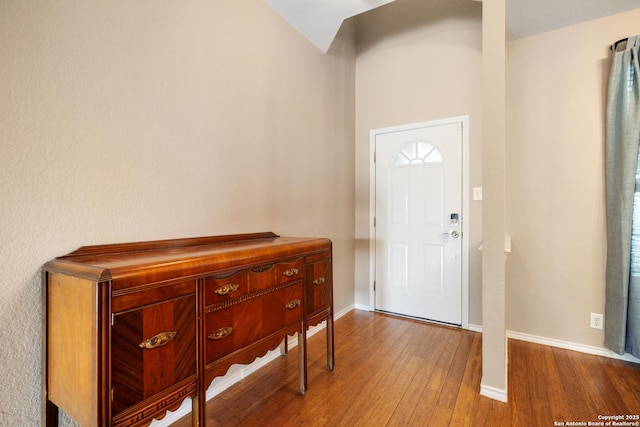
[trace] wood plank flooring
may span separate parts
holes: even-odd
[[[324,330],[311,337],[308,344],[308,392],[302,397],[298,392],[297,362],[295,349],[209,401],[207,405],[207,426],[469,426],[557,426],[572,422],[599,422],[599,415],[640,415],[640,365],[627,362],[514,340],[509,341],[509,403],[503,403],[479,395],[481,376],[481,333],[427,324],[377,313],[352,311],[335,322],[336,367],[333,372],[327,371]],[[174,427],[191,426],[190,416],[173,423]]]

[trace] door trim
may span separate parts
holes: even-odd
[[[461,327],[469,330],[469,205],[470,201],[469,194],[469,115],[448,118],[375,129],[370,129],[370,146],[369,161],[370,165],[369,216],[369,305],[372,311],[375,310],[375,298],[374,283],[376,275],[376,232],[374,224],[376,199],[376,189],[375,185],[376,179],[375,146],[376,136],[381,134],[411,130],[419,128],[437,126],[456,123],[461,123],[462,128],[462,232],[464,237],[462,241],[462,266]]]

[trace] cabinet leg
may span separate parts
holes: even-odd
[[[51,402],[47,400],[45,406],[43,416],[44,418],[42,423],[43,427],[58,427],[58,416],[59,412],[57,406]]]
[[[298,350],[299,372],[299,389],[301,394],[304,395],[306,391],[307,385],[307,365],[306,342],[306,332],[303,328],[303,333],[298,333]]]
[[[192,403],[192,426],[197,427],[195,426],[205,427],[207,424],[206,420],[207,416],[207,410],[206,387],[202,387],[200,392],[193,398]],[[204,381],[204,377],[202,380]]]
[[[280,351],[282,356],[288,355],[288,336],[285,336],[285,337],[281,344],[280,345]]]
[[[333,322],[333,315],[330,315],[327,319],[326,323],[327,355],[327,366],[330,371],[333,371],[334,367],[334,345]]]
[[[194,427],[198,427],[200,424],[200,418],[201,418],[200,414],[199,401],[199,395],[198,395],[192,398],[192,411],[191,416],[192,426]]]

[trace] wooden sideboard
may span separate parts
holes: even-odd
[[[326,320],[328,369],[334,369],[332,247],[330,240],[319,238],[287,238],[269,232],[263,233],[167,240],[82,247],[43,266],[43,426],[58,425],[58,407],[83,426],[142,426],[165,416],[167,410],[176,410],[187,397],[193,398],[192,425],[205,425],[205,392],[214,378],[225,374],[232,364],[247,364],[282,344],[286,354],[286,337],[298,333],[299,390],[303,395],[307,387],[306,332],[309,327]]]

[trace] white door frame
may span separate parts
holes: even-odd
[[[376,271],[376,232],[374,224],[376,197],[376,181],[375,146],[376,136],[381,134],[411,130],[419,128],[436,126],[455,123],[462,123],[462,210],[461,214],[462,222],[462,266],[461,327],[469,330],[469,196],[469,115],[448,118],[370,130],[370,189],[369,196],[370,202],[369,215],[370,219],[369,240],[369,275],[370,279],[369,290],[369,305],[371,310],[375,310],[375,300],[374,283]]]

